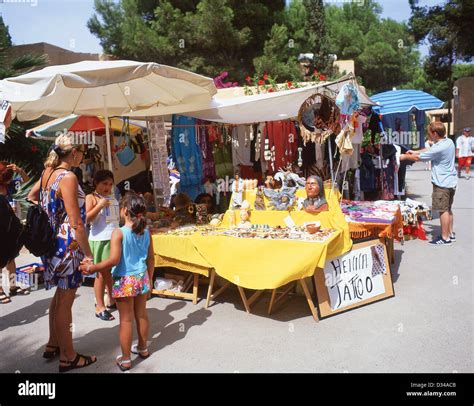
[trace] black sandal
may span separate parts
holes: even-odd
[[[59,365],[59,372],[65,372],[69,371],[73,369],[78,369],[83,368],[89,366],[97,361],[97,357],[95,360],[90,356],[80,355],[82,354],[77,353],[75,358],[73,361],[61,360],[60,359],[60,363],[66,363],[69,365],[63,366],[64,365]],[[80,358],[84,359],[84,364],[82,365],[78,365]]]
[[[46,349],[47,348],[53,349],[53,351],[44,351],[43,354],[43,358],[50,360],[56,357],[60,352],[60,348],[56,346],[46,345]]]
[[[2,292],[1,294],[0,292],[0,303],[2,304],[6,304],[11,303],[11,300],[9,296],[4,293],[6,292]]]
[[[30,293],[30,289],[28,288],[23,288],[16,286],[12,288],[10,288],[10,296],[15,296],[20,294],[23,295],[29,295]]]
[[[96,317],[102,319],[100,320],[109,321],[115,320],[115,317],[106,309],[101,312],[97,313],[96,312]]]

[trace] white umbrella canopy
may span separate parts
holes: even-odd
[[[154,106],[172,106],[184,103],[197,103],[209,100],[217,91],[212,79],[176,68],[158,64],[120,60],[118,61],[87,61],[66,65],[50,66],[38,71],[0,81],[1,98],[11,103],[14,116],[21,121],[34,120],[43,115],[61,117],[71,114],[104,115],[104,96],[109,115],[119,115]]]
[[[335,98],[344,84],[351,81],[358,87],[361,106],[377,105],[366,94],[363,88],[357,84],[352,74],[348,74],[332,82],[324,82],[290,90],[284,90],[271,93],[263,93],[246,96],[244,88],[238,87],[219,89],[216,95],[210,100],[198,103],[184,103],[178,106],[156,106],[131,113],[124,114],[136,118],[151,116],[173,114],[183,114],[205,120],[230,124],[243,124],[257,122],[274,121],[293,118],[297,116],[302,103],[307,99],[319,91],[327,90]]]
[[[176,68],[155,63],[147,63],[132,61],[119,60],[115,61],[87,61],[66,65],[51,66],[37,71],[0,81],[0,98],[9,102],[12,107],[12,115],[21,121],[33,120],[45,115],[53,117],[62,117],[72,114],[105,116],[109,167],[112,168],[112,161],[108,122],[108,117],[159,106],[177,106],[184,102],[191,105],[209,102],[217,90],[212,79]]]

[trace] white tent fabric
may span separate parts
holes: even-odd
[[[287,119],[297,117],[300,106],[307,98],[318,92],[325,92],[334,98],[345,83],[351,80],[355,80],[351,73],[333,82],[327,82],[295,89],[276,92],[245,96],[244,89],[239,87],[235,88],[220,89],[210,102],[204,102],[194,110],[189,103],[184,103],[178,106],[159,106],[126,114],[136,118],[159,115],[176,114],[181,114],[205,120],[230,124],[242,124]],[[359,98],[362,106],[377,105],[366,94],[363,87],[359,86]]]
[[[121,115],[153,106],[175,106],[184,102],[191,106],[199,106],[204,102],[208,102],[217,91],[212,79],[183,70],[159,64],[120,60],[121,61],[85,61],[68,65],[50,66],[38,71],[0,81],[0,98],[11,103],[14,115],[21,121],[33,120],[45,115],[53,117],[61,117],[71,114],[96,115],[104,115],[105,104],[109,115]]]

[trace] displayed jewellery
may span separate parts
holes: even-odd
[[[298,147],[298,163],[297,161],[298,167],[302,167],[303,162],[302,159],[302,152],[303,148],[302,147]]]
[[[322,229],[319,231],[312,234],[307,231],[306,227],[286,228],[277,227],[273,228],[267,225],[254,225],[252,227],[244,229],[239,228],[227,229],[201,230],[201,235],[206,236],[223,236],[239,238],[264,239],[275,240],[287,240],[322,243],[331,238],[335,230],[331,229]]]

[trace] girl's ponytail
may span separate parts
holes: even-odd
[[[134,216],[130,210],[129,213],[133,222],[132,229],[132,231],[136,234],[143,234],[144,231],[146,226],[146,220],[145,213],[139,213]]]
[[[134,192],[127,192],[121,200],[120,205],[121,207],[126,209],[128,214],[133,222],[132,228],[132,232],[136,234],[143,234],[146,227],[146,206],[145,199]]]

